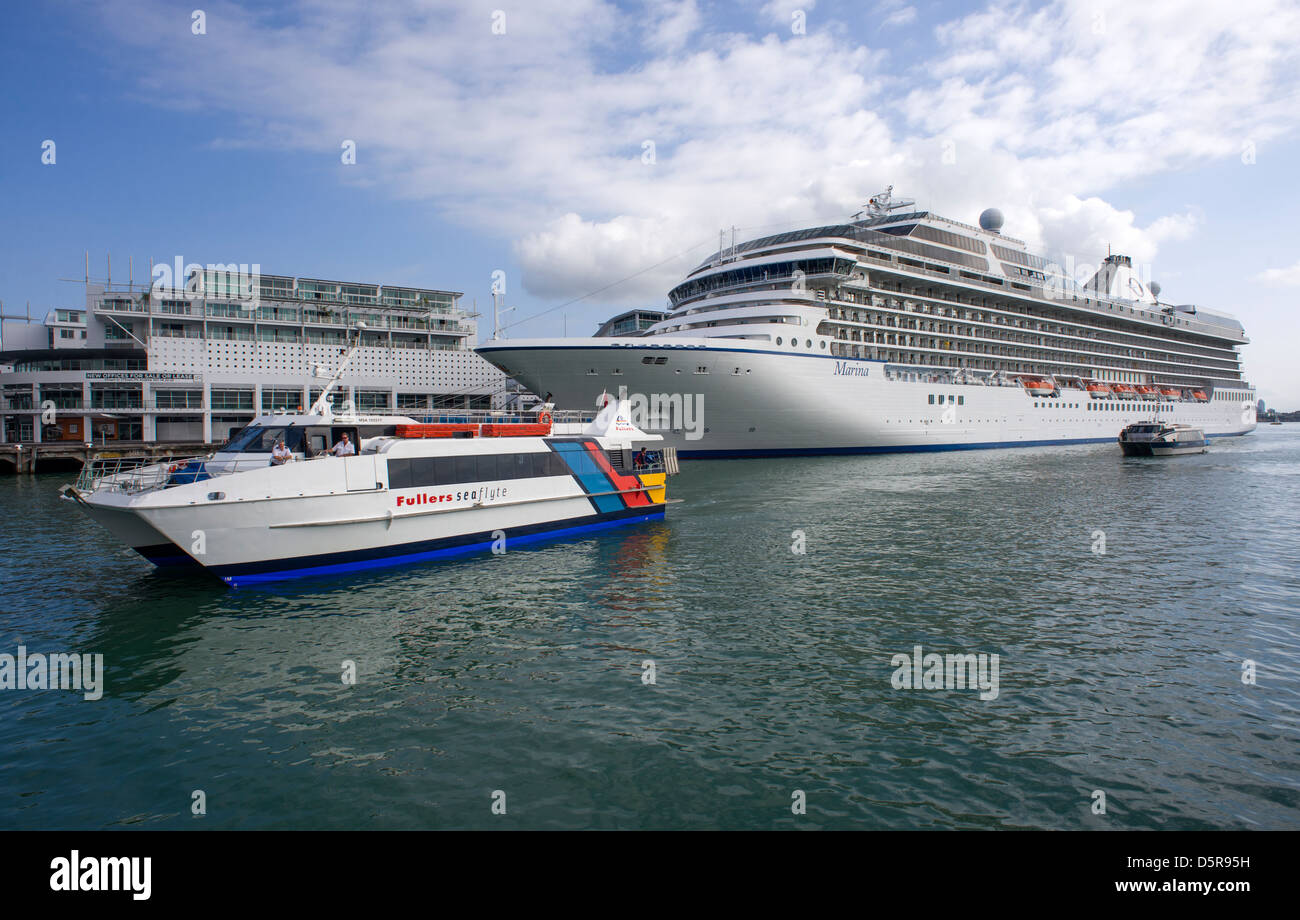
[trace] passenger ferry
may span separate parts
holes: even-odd
[[[480,551],[499,551],[529,542],[662,519],[666,508],[666,476],[677,471],[674,451],[630,423],[628,403],[611,399],[590,422],[554,420],[548,405],[530,419],[488,415],[428,423],[401,416],[333,414],[326,389],[307,414],[278,413],[260,416],[212,455],[124,470],[118,461],[93,461],[64,493],[124,543],[158,565],[201,566],[231,585],[352,571]],[[275,465],[272,451],[281,440],[292,458]],[[340,456],[346,439],[356,453]]]
[[[1154,422],[1140,422],[1125,427],[1117,438],[1124,456],[1155,456],[1159,457],[1198,453],[1207,453],[1208,441],[1201,429],[1185,425]]]
[[[538,394],[548,394],[559,407],[586,408],[600,391],[628,392],[645,407],[636,421],[647,431],[658,431],[685,457],[709,457],[937,450],[1112,442],[1126,425],[1154,417],[1165,423],[1201,426],[1210,437],[1244,434],[1256,428],[1255,390],[1243,377],[1238,348],[1248,342],[1239,321],[1196,305],[1162,303],[1158,284],[1143,281],[1127,256],[1110,254],[1083,286],[1066,269],[1002,233],[1002,215],[990,208],[973,227],[894,200],[889,189],[844,223],[772,235],[718,249],[669,293],[670,313],[640,333],[609,337],[489,341],[477,352]]]

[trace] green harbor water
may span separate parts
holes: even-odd
[[[340,578],[232,590],[204,577],[160,575],[55,494],[68,475],[0,478],[1,651],[102,653],[106,671],[102,699],[62,690],[0,690],[0,826],[12,828],[1298,828],[1300,816],[1300,425],[1214,441],[1209,454],[1160,460],[1122,458],[1114,445],[900,455],[683,463],[666,522],[607,531],[584,539]],[[998,655],[998,690],[898,688],[894,656],[923,653]],[[207,814],[192,814],[195,790],[202,790]],[[343,682],[344,662],[355,662],[356,684]]]

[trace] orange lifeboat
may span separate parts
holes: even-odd
[[[396,425],[396,436],[403,438],[505,437],[544,437],[550,435],[553,429],[553,419],[550,411],[542,411],[537,422],[433,423]]]
[[[1051,395],[1055,390],[1055,386],[1043,378],[1028,376],[1023,376],[1019,379],[1022,385],[1032,396],[1044,396]]]
[[[1085,383],[1085,389],[1092,398],[1104,398],[1110,395],[1111,391],[1110,387],[1105,384],[1095,381],[1090,381]]]
[[[1156,388],[1145,384],[1140,384],[1136,386],[1137,393],[1146,398],[1150,398],[1158,396],[1159,394]]]
[[[1133,386],[1125,383],[1118,383],[1113,386],[1114,393],[1119,397],[1125,399],[1133,399],[1137,397],[1137,391]]]
[[[1198,401],[1205,402],[1209,402],[1209,398],[1204,390],[1197,389],[1192,391],[1192,397]]]
[[[1170,387],[1161,387],[1160,390],[1161,395],[1170,399],[1177,399],[1181,397],[1181,392],[1178,388]]]

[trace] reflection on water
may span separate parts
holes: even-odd
[[[102,652],[108,670],[103,700],[52,691],[1,692],[5,826],[104,827],[678,827],[1296,827],[1300,822],[1296,730],[1300,704],[1300,579],[1295,570],[1300,429],[1288,426],[1214,444],[1210,454],[1158,461],[1119,457],[1112,446],[687,464],[666,522],[609,531],[589,539],[349,577],[231,590],[210,579],[157,574],[54,495],[60,476],[0,480],[0,506],[19,526],[3,533],[4,650]],[[989,703],[966,691],[895,691],[890,658],[918,644],[928,651],[999,654],[1002,691]],[[808,792],[808,815],[790,815],[790,790]],[[507,791],[508,816],[490,815],[491,790]],[[208,816],[189,814],[192,790],[207,792]],[[1258,684],[1242,684],[1242,660],[1258,662]],[[1095,789],[1107,792],[1107,815],[1090,813]],[[646,659],[655,662],[655,684],[641,682]],[[355,662],[356,685],[343,683],[344,662]]]

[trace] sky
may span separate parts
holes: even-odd
[[[1119,251],[1162,286],[1161,300],[1232,313],[1247,329],[1246,373],[1270,407],[1300,410],[1300,326],[1294,306],[1300,294],[1300,5],[1293,0],[932,3],[903,0],[706,0],[350,3],[322,0],[279,3],[137,0],[95,3],[5,4],[0,59],[0,298],[8,315],[82,305],[85,252],[94,276],[147,277],[149,260],[257,264],[267,273],[456,290],[481,312],[481,338],[490,336],[493,272],[504,272],[508,338],[585,334],[623,308],[663,306],[668,290],[717,247],[719,230],[745,238],[846,218],[886,186],[939,214],[972,224],[986,206],[1005,212],[1005,233],[1086,265]]]

